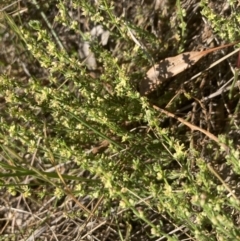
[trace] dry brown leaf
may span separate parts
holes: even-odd
[[[95,154],[96,154],[105,150],[109,145],[109,141],[107,140],[103,140],[100,144],[92,149],[92,153]]]
[[[178,74],[191,67],[192,66],[203,57],[210,53],[239,43],[239,41],[232,43],[213,48],[203,51],[198,51],[186,52],[173,57],[170,57],[160,61],[160,62],[149,69],[147,73],[145,78],[141,81],[140,86],[140,94],[144,96],[148,95],[150,93],[158,88],[163,82],[172,77]]]

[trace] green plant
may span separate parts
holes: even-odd
[[[21,65],[13,65],[13,70],[0,76],[0,97],[2,101],[0,135],[1,160],[0,165],[1,191],[11,200],[20,199],[25,206],[29,208],[29,225],[32,231],[23,225],[13,231],[26,239],[33,234],[38,235],[40,228],[53,235],[48,227],[60,227],[62,231],[72,229],[66,233],[54,230],[56,236],[83,239],[88,236],[103,238],[101,228],[111,231],[116,240],[133,240],[141,238],[156,240],[162,239],[175,240],[193,239],[200,240],[238,240],[240,235],[236,220],[239,210],[239,199],[215,168],[221,161],[228,164],[237,176],[239,172],[239,151],[233,140],[225,132],[221,138],[215,137],[215,143],[206,139],[206,132],[211,136],[210,129],[199,134],[193,127],[200,124],[186,115],[174,121],[164,112],[160,113],[155,107],[155,103],[167,103],[166,94],[172,99],[178,89],[167,88],[164,94],[154,99],[149,99],[140,95],[136,88],[137,82],[144,78],[146,71],[156,58],[153,54],[161,50],[166,51],[168,43],[162,43],[155,35],[138,23],[152,8],[148,4],[144,10],[140,4],[132,6],[137,16],[129,20],[115,11],[117,2],[102,0],[94,3],[85,0],[69,3],[62,1],[49,1],[48,6],[56,15],[50,13],[36,2],[32,5],[41,15],[31,16],[29,20],[23,24],[8,13],[3,13],[12,37],[15,57]],[[118,47],[112,51],[91,38],[89,31],[83,31],[79,26],[85,25],[92,26],[100,24],[110,31],[113,43]],[[84,61],[79,58],[75,44],[71,42],[71,37],[88,42],[91,50],[97,61],[98,70],[89,70]],[[212,13],[206,2],[202,1],[203,12],[209,20],[213,20],[213,27],[218,33],[220,25],[224,24],[222,37],[234,41],[238,31],[231,35],[227,31],[227,23]],[[184,46],[188,25],[185,24],[186,13],[178,0],[172,13],[181,24],[181,38],[180,48]],[[176,98],[173,109],[181,102],[181,98]],[[3,59],[4,69],[7,70],[8,60]],[[227,155],[221,146],[229,146]],[[78,14],[85,20],[72,17]],[[15,202],[10,202],[14,209]],[[180,121],[188,118],[188,122]],[[189,92],[196,93],[194,89]]]

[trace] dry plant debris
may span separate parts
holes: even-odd
[[[186,52],[173,57],[169,57],[162,60],[157,64],[150,68],[147,73],[145,78],[141,81],[140,86],[140,94],[144,96],[145,96],[156,90],[157,90],[162,83],[167,81],[169,78],[173,77],[196,64],[200,59],[208,54],[221,49],[232,46],[240,42],[236,40],[236,42],[217,47],[211,48],[204,51],[198,51]]]

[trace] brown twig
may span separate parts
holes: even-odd
[[[195,125],[194,125],[180,117],[179,117],[172,113],[160,108],[155,105],[153,105],[153,107],[154,109],[163,113],[170,117],[177,119],[180,122],[187,126],[192,130],[195,131],[199,131],[209,137],[209,138],[217,143],[228,153],[230,149],[229,148],[226,144],[220,142],[218,138],[216,136],[209,132]]]

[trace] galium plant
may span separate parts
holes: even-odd
[[[153,58],[149,59],[149,47],[155,48],[156,39],[140,26],[136,26],[125,19],[115,15],[113,2],[102,0],[95,7],[87,1],[73,1],[72,8],[79,9],[92,25],[102,24],[106,28],[112,31],[112,36],[116,43],[120,39],[123,50],[113,54],[94,40],[90,46],[100,66],[101,73],[99,77],[94,77],[74,52],[70,52],[61,42],[61,33],[57,34],[57,40],[39,19],[32,20],[19,27],[12,17],[5,13],[6,22],[27,51],[30,62],[38,65],[38,72],[43,75],[31,74],[22,80],[11,74],[1,75],[0,87],[1,95],[4,99],[0,130],[1,136],[1,153],[3,160],[1,164],[1,184],[11,195],[22,194],[27,201],[37,202],[40,195],[42,199],[52,197],[56,199],[56,211],[58,203],[67,201],[66,196],[78,203],[78,199],[86,197],[100,201],[92,210],[79,203],[81,212],[67,214],[69,218],[82,218],[87,222],[92,218],[97,216],[109,220],[114,216],[117,225],[121,217],[128,226],[126,236],[130,239],[134,225],[146,226],[146,236],[155,240],[164,237],[170,240],[179,240],[187,237],[199,240],[233,239],[240,238],[239,230],[232,215],[226,210],[230,209],[234,213],[239,213],[239,201],[212,172],[199,150],[191,148],[191,133],[182,126],[178,126],[185,134],[184,138],[173,131],[170,124],[160,125],[166,118],[154,109],[150,100],[140,95],[134,85],[136,76],[143,79],[144,71]],[[84,40],[91,41],[89,35],[80,31],[76,22],[72,21],[67,4],[60,1],[57,6],[59,14],[55,19],[57,26],[65,28]],[[234,166],[234,171],[238,173],[237,161],[239,154],[232,145],[231,150],[226,158],[229,164]],[[181,37],[185,37],[184,12],[178,0],[178,18],[182,24]],[[72,166],[65,173],[61,173],[59,166],[70,162]],[[128,34],[130,29],[140,41],[138,47]],[[186,234],[170,233],[178,227],[187,229]],[[208,150],[219,149],[214,143],[209,143]],[[104,151],[98,151],[105,140],[106,145]],[[119,236],[124,240],[124,233],[118,228]],[[13,184],[9,182],[9,175],[14,180]],[[28,182],[28,178],[34,182],[34,186]],[[78,173],[87,172],[87,177]],[[225,151],[217,150],[222,156]],[[145,41],[148,48],[141,44]],[[131,73],[135,69],[137,73]],[[50,196],[48,189],[52,191]],[[93,152],[94,147],[97,151]]]

